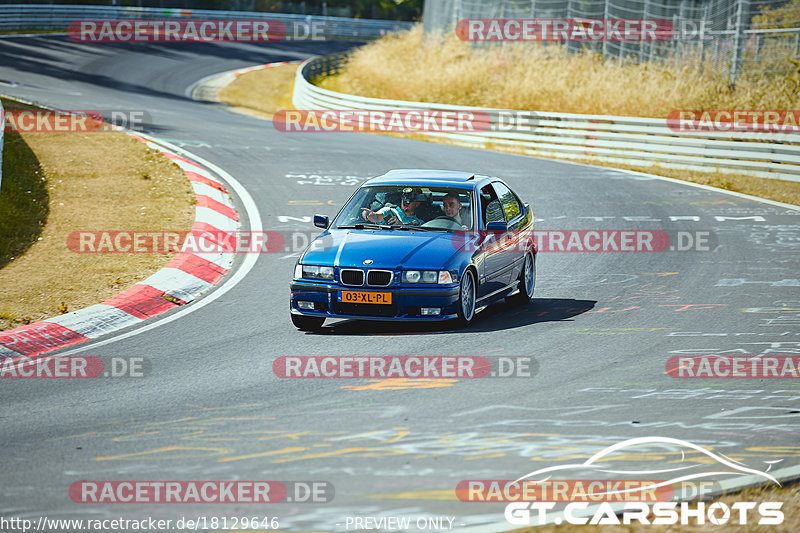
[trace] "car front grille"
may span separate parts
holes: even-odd
[[[388,270],[369,270],[366,274],[366,284],[370,286],[381,287],[385,287],[391,285],[393,278],[393,272]],[[365,274],[364,270],[358,269],[342,269],[340,272],[340,280],[343,285],[352,286],[365,286]]]
[[[364,285],[364,273],[362,270],[354,269],[342,269],[340,272],[341,283],[345,285],[354,286],[360,286]]]
[[[367,284],[371,286],[386,286],[390,285],[394,274],[390,271],[382,270],[370,270],[367,275]]]

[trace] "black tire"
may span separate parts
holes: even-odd
[[[475,275],[471,269],[467,269],[464,273],[459,288],[458,311],[458,317],[456,320],[459,327],[466,327],[471,323],[475,315],[476,303],[477,285]]]
[[[322,326],[326,318],[290,314],[293,325],[303,331],[318,331]]]
[[[507,298],[508,302],[515,305],[521,305],[526,304],[531,300],[535,288],[536,266],[536,256],[530,251],[526,253],[523,266],[518,283],[518,292]],[[529,274],[531,278],[526,278]]]

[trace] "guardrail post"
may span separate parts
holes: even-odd
[[[608,39],[604,38],[602,42],[602,55],[605,60],[608,54]],[[606,24],[609,19],[609,4],[608,0],[604,1],[604,24]]]
[[[645,54],[644,55],[646,45],[645,41],[640,37],[642,37],[640,34],[639,48],[640,46],[639,53],[639,63],[643,63]],[[645,0],[644,2],[642,19],[648,19],[650,0]]]
[[[573,18],[573,0],[567,0],[567,19],[571,21]],[[566,54],[572,51],[574,47],[573,43],[571,39],[567,39],[567,41],[563,44]]]
[[[703,9],[702,14],[700,39],[701,43],[701,60],[704,64],[707,59],[707,46],[706,29],[706,25],[710,23],[711,17],[710,3],[705,7]]]
[[[745,6],[749,7],[749,0],[738,0],[733,49],[733,57],[731,63],[730,78],[729,83],[731,88],[735,87],[736,82],[741,66],[744,41],[745,23]]]
[[[685,31],[687,16],[686,0],[682,0],[679,7],[678,21],[681,33],[679,35],[678,42],[676,45],[676,55],[680,57],[681,61],[683,60],[685,52],[685,45],[684,41],[686,37]]]

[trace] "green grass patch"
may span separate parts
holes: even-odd
[[[0,213],[4,213],[0,220],[0,269],[14,258],[19,256],[37,240],[46,222],[49,211],[48,205],[49,197],[45,178],[36,156],[18,133],[6,131],[4,138],[2,169],[2,182],[0,182]],[[2,99],[3,108],[8,109],[19,109],[21,105]]]

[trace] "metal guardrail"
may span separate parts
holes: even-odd
[[[360,40],[376,39],[385,33],[409,29],[414,23],[409,22],[303,15],[275,13],[210,10],[167,9],[136,7],[11,4],[0,6],[0,30],[24,30],[28,29],[67,30],[69,23],[77,20],[156,19],[203,20],[276,20],[281,22],[311,25],[319,29],[321,37]]]
[[[538,156],[595,160],[646,166],[659,165],[664,167],[743,174],[760,177],[800,181],[800,133],[776,133],[732,131],[706,132],[679,132],[669,128],[666,119],[539,112],[530,112],[533,126],[529,131],[504,131],[496,127],[501,119],[519,111],[371,98],[340,93],[317,87],[312,83],[315,78],[337,73],[347,56],[341,54],[308,59],[298,68],[293,95],[293,104],[297,109],[320,110],[457,110],[479,112],[489,117],[489,128],[485,131],[458,133],[423,132],[427,135],[446,138],[463,145],[481,147],[500,145]]]

